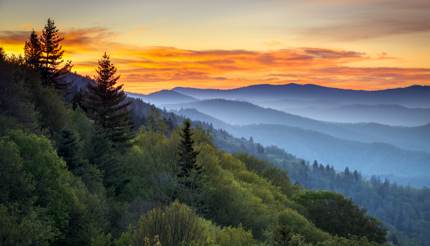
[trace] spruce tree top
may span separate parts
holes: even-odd
[[[179,161],[178,163],[180,168],[179,177],[189,177],[193,171],[200,173],[202,168],[196,163],[198,152],[194,150],[194,142],[192,138],[191,125],[191,121],[187,119],[184,121],[184,125],[182,129],[181,136],[181,140],[178,148]]]
[[[45,66],[57,66],[63,62],[62,57],[64,52],[60,43],[63,39],[60,35],[58,30],[53,20],[49,18],[42,32],[41,39],[43,47],[44,54],[44,58]]]
[[[33,30],[30,35],[30,36],[29,40],[25,42],[24,51],[25,62],[32,68],[38,70],[40,69],[42,52],[41,45],[39,38],[36,32]]]
[[[88,92],[85,101],[85,109],[89,115],[113,143],[124,143],[132,138],[132,123],[130,119],[128,107],[132,102],[126,100],[126,94],[122,89],[123,85],[116,85],[119,78],[116,74],[117,70],[110,60],[109,56],[105,52],[102,58],[98,63],[96,82],[95,84],[88,83]]]
[[[59,31],[55,25],[54,21],[49,18],[43,30],[40,38],[41,50],[42,50],[40,59],[41,67],[41,72],[42,80],[45,85],[54,86],[55,88],[65,92],[69,89],[70,83],[66,82],[62,77],[69,72],[72,66],[70,61],[65,63],[62,67],[59,66],[63,63],[63,59],[62,59],[64,52],[60,43],[63,39],[60,35]]]

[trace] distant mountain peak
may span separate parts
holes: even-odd
[[[186,95],[185,95],[179,92],[173,90],[168,90],[166,89],[162,90],[148,94],[147,96],[149,97],[160,96],[172,96],[188,98],[193,99],[195,99],[190,96]]]

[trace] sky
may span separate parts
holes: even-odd
[[[430,1],[426,0],[228,0],[124,0],[118,1],[96,0],[0,0],[0,46],[9,54],[23,54],[23,45],[31,30],[41,31],[48,17],[53,18],[64,38],[65,59],[72,61],[74,71],[84,75],[94,76],[97,62],[106,50],[117,68],[126,91],[146,93],[182,86],[205,88],[233,88],[255,84],[285,84],[289,83],[312,84],[341,88],[374,90],[409,86],[415,84],[430,85],[430,13]]]

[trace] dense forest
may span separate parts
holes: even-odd
[[[324,181],[329,185],[339,185],[323,177],[331,173],[341,181],[345,176],[345,188],[350,182],[346,174],[336,174],[329,167],[325,173],[296,171],[301,167],[312,170],[321,167],[310,167],[305,164],[291,168],[283,159],[275,160],[276,154],[271,155],[268,149],[257,147],[256,154],[249,152],[232,154],[218,147],[220,139],[200,124],[180,120],[140,101],[128,99],[122,88],[118,74],[108,55],[104,54],[98,62],[96,77],[82,90],[73,90],[73,81],[68,80],[72,63],[63,61],[62,38],[54,22],[50,18],[40,35],[33,31],[24,46],[24,57],[8,56],[0,49],[0,245],[346,245],[381,245],[401,242],[398,238],[387,232],[388,228],[341,194],[324,191],[312,191],[292,183],[289,178],[310,188],[321,187]],[[315,177],[299,178],[303,174],[311,174]],[[281,166],[298,172],[287,173]],[[381,190],[384,195],[393,194]],[[364,185],[369,184],[357,178]],[[406,218],[394,218],[400,221]]]
[[[287,171],[288,175],[292,183],[300,185],[308,189],[315,190],[324,190],[337,192],[342,194],[349,198],[361,207],[366,209],[370,215],[374,216],[383,222],[390,233],[390,241],[400,245],[430,245],[430,236],[427,229],[430,228],[430,214],[428,211],[430,204],[430,188],[424,188],[421,189],[409,187],[401,186],[378,177],[363,177],[358,171],[347,168],[341,172],[335,171],[333,167],[329,165],[324,165],[316,161],[309,163],[290,154],[275,146],[265,147],[258,143],[255,143],[253,139],[241,139],[235,138],[225,131],[213,129],[210,125],[204,124],[213,137],[216,146],[231,153],[247,153],[265,161],[268,166],[273,165]]]

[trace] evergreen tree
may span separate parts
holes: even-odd
[[[46,85],[52,86],[59,90],[63,91],[67,91],[69,87],[69,83],[63,79],[64,75],[70,71],[71,67],[71,63],[67,62],[61,67],[64,61],[62,59],[64,52],[60,43],[63,39],[60,35],[58,30],[53,20],[48,19],[47,23],[44,28],[40,41],[42,50],[41,57],[41,70],[42,82]]]
[[[58,155],[62,157],[66,163],[68,167],[69,170],[75,174],[78,174],[80,169],[82,165],[82,161],[80,160],[79,153],[79,143],[78,138],[74,132],[70,130],[66,129],[64,129],[61,133],[61,137],[60,142],[58,148]]]
[[[7,60],[6,59],[6,55],[3,48],[1,46],[0,48],[0,62],[3,61]]]
[[[193,174],[200,174],[202,170],[201,171],[201,166],[197,165],[196,159],[198,152],[194,150],[194,142],[192,138],[191,125],[190,120],[185,120],[183,128],[182,127],[180,146],[179,144],[178,151],[179,159],[178,163],[180,170],[178,176],[182,183],[184,185],[188,188],[193,188],[194,184],[190,178],[193,178]]]
[[[160,112],[155,106],[151,105],[147,118],[146,127],[148,130],[165,134],[166,133],[167,133],[168,128],[166,124],[166,121],[162,116]]]
[[[206,214],[208,211],[202,195],[202,167],[197,162],[197,156],[199,153],[194,148],[194,142],[192,138],[193,134],[191,130],[191,124],[190,120],[185,120],[182,130],[180,134],[181,138],[178,148],[178,163],[179,171],[177,175],[179,181],[175,196],[181,201],[195,208],[201,214]]]
[[[110,60],[109,56],[105,53],[102,58],[98,63],[96,83],[94,84],[88,83],[88,91],[85,100],[84,107],[90,118],[94,120],[99,129],[103,131],[103,135],[107,137],[113,143],[115,147],[123,146],[133,137],[132,132],[132,124],[128,107],[132,103],[126,99],[126,94],[122,89],[123,85],[116,85],[119,78],[116,74],[117,70]]]
[[[40,41],[38,36],[36,32],[33,30],[30,35],[30,36],[29,40],[25,42],[24,51],[24,56],[26,64],[33,69],[38,70],[40,69],[41,64],[41,60],[42,50]]]
[[[101,170],[103,174],[103,182],[107,189],[114,194],[117,194],[121,191],[122,187],[126,181],[124,177],[123,170],[119,162],[116,157],[116,153],[112,145],[112,143],[103,133],[99,133],[93,137],[91,145],[92,148],[89,160],[97,166],[97,168]]]

